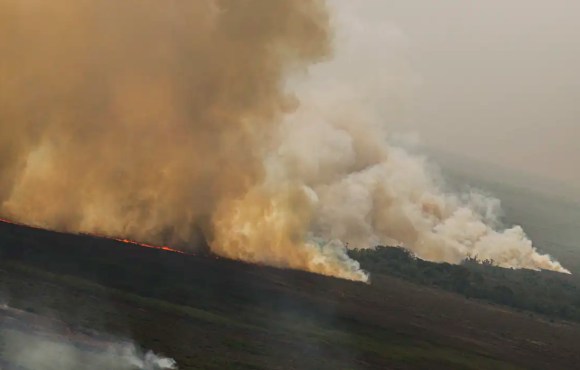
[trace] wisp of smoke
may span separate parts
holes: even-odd
[[[172,359],[157,355],[151,351],[144,353],[132,341],[107,338],[100,336],[90,336],[73,331],[68,327],[56,320],[13,308],[3,303],[0,307],[0,369],[5,364],[10,368],[42,370],[56,369],[61,370],[100,370],[104,369],[113,370],[170,370],[177,369],[177,363]]]
[[[0,355],[2,360],[19,367],[18,368],[41,370],[45,369],[74,370],[84,369],[89,370],[166,370],[177,369],[176,362],[172,359],[160,356],[150,351],[143,354],[132,342],[118,342],[96,345],[96,349],[69,342],[61,338],[52,338],[48,332],[41,335],[7,329],[0,336],[0,340],[4,346],[4,350]]]
[[[469,255],[492,259],[504,266],[565,270],[556,262],[536,252],[520,227],[497,232],[474,204],[482,200],[472,195],[468,200],[442,192],[419,159],[389,145],[383,126],[348,100],[334,97],[341,90],[307,91],[291,83],[292,77],[303,75],[308,65],[326,59],[330,50],[329,14],[322,0],[214,0],[186,1],[168,0],[0,0],[0,213],[16,221],[57,230],[92,233],[184,247],[206,242],[214,253],[233,258],[365,281],[368,275],[347,254],[347,245],[364,247],[382,243],[401,243],[426,259],[457,262]]]

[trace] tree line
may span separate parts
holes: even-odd
[[[549,271],[536,271],[524,269],[510,269],[498,267],[490,260],[481,261],[476,258],[467,258],[459,266],[446,263],[435,263],[419,259],[408,250],[396,247],[378,247],[374,249],[357,249],[349,251],[350,256],[359,261],[364,269],[374,274],[384,274],[401,278],[416,283],[435,287],[461,294],[466,297],[504,305],[520,310],[534,312],[551,317],[580,322],[580,283],[573,276]]]

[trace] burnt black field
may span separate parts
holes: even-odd
[[[551,273],[504,270],[488,266],[458,266],[430,264],[393,249],[380,249],[373,254],[355,253],[372,273],[372,284],[368,285],[301,272],[253,265],[218,258],[207,254],[183,255],[90,236],[63,234],[0,222],[0,299],[16,309],[60,323],[67,331],[131,339],[143,348],[174,358],[182,369],[575,369],[580,361],[580,329],[572,312],[560,312],[549,303],[575,296],[576,288],[573,278]],[[544,305],[517,305],[524,297],[554,290],[557,285],[562,296],[542,298]],[[2,363],[7,369],[18,365]]]

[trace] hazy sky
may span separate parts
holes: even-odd
[[[386,117],[395,131],[417,133],[423,144],[544,177],[549,177],[580,188],[580,0],[439,0],[435,1],[403,0],[330,0],[331,6],[338,12],[337,23],[341,29],[337,38],[339,61],[333,68],[356,83],[373,85],[368,91],[386,111],[397,113]]]

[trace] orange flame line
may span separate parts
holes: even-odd
[[[113,240],[127,244],[134,245],[146,248],[153,249],[162,250],[175,253],[182,254],[189,254],[182,251],[171,248],[167,246],[157,246],[149,244],[143,243],[138,242],[126,239],[118,238],[114,238],[111,240]]]
[[[158,246],[139,242],[127,239],[121,238],[114,238],[96,234],[84,234],[91,236],[105,239],[112,240],[123,243],[151,249],[161,250],[169,252],[187,255],[191,255],[192,254],[171,248],[168,246]],[[34,226],[19,223],[6,219],[0,218],[0,223],[2,223],[33,228],[31,229],[44,230],[42,228]]]

